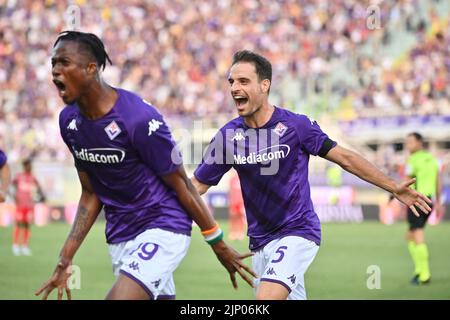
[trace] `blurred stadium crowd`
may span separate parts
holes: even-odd
[[[256,50],[269,58],[274,65],[273,102],[306,114],[308,105],[318,112],[332,112],[339,119],[406,114],[450,114],[450,18],[438,8],[446,1],[390,0],[375,2],[380,10],[380,27],[371,31],[367,24],[369,2],[353,0],[262,0],[183,1],[179,0],[131,1],[105,0],[51,1],[22,1],[0,0],[0,146],[7,150],[12,161],[34,153],[39,159],[67,159],[68,155],[60,140],[56,119],[61,107],[61,102],[52,83],[49,56],[57,33],[66,29],[68,5],[75,4],[80,10],[80,29],[95,33],[101,37],[113,62],[103,73],[110,83],[137,92],[160,109],[166,116],[185,119],[215,119],[219,114],[230,118],[234,111],[228,91],[226,77],[233,52],[243,48]],[[313,97],[327,97],[317,106]]]

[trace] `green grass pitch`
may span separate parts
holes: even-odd
[[[427,226],[426,236],[429,247],[432,277],[432,283],[427,286],[416,287],[409,284],[412,273],[412,265],[404,239],[405,223],[388,226],[373,222],[367,222],[360,224],[324,224],[322,245],[316,258],[306,274],[306,286],[309,299],[450,299],[450,222],[435,226]],[[70,227],[64,224],[54,224],[43,227],[33,227],[31,242],[33,257],[13,256],[11,250],[11,228],[0,228],[0,299],[38,299],[32,294],[52,273],[61,247]],[[228,274],[216,259],[213,252],[203,240],[196,226],[193,231],[193,238],[187,255],[175,273],[178,299],[253,299],[253,290],[240,280],[237,292],[232,288]],[[74,263],[81,268],[81,289],[72,291],[73,299],[103,299],[114,281],[107,249],[104,239],[104,223],[96,223],[75,258]],[[372,265],[379,266],[381,274],[381,288],[369,290],[367,286],[368,273],[367,268]],[[232,245],[241,252],[247,252],[247,241],[230,241]],[[222,221],[222,229],[227,229],[227,223]],[[55,299],[56,291],[49,297]]]

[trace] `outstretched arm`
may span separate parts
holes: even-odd
[[[191,181],[187,176],[182,165],[174,172],[162,177],[163,181],[177,193],[177,196],[180,202],[192,218],[199,226],[201,230],[210,230],[216,228],[216,223]],[[219,260],[229,273],[234,288],[237,288],[235,273],[238,272],[243,279],[251,286],[253,287],[253,282],[244,272],[244,270],[256,278],[256,274],[247,266],[242,261],[242,260],[252,255],[251,253],[244,254],[242,255],[229,246],[222,240],[221,240],[216,243],[212,244],[212,248]]]
[[[58,300],[62,299],[64,289],[69,300],[71,297],[70,290],[67,286],[67,279],[71,276],[70,267],[74,256],[96,219],[102,207],[102,204],[93,190],[88,175],[84,172],[79,171],[78,174],[82,187],[82,193],[80,198],[76,215],[72,228],[66,240],[60,253],[59,259],[53,275],[47,282],[43,284],[41,288],[36,291],[35,295],[39,295],[44,292],[43,299],[47,299],[48,296],[53,289],[58,288]]]
[[[428,204],[432,201],[425,196],[409,187],[409,186],[415,182],[415,179],[410,179],[402,183],[398,183],[394,180],[386,175],[375,166],[358,154],[352,151],[338,145],[330,150],[325,157],[327,159],[341,166],[345,170],[372,184],[373,184],[391,193],[400,201],[409,207],[413,211],[416,216],[420,216],[414,206],[416,206],[425,213],[431,212],[431,209]]]

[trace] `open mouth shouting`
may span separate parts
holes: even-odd
[[[59,96],[64,99],[64,96],[66,96],[66,88],[65,84],[61,81],[55,78],[54,77],[53,82],[58,90]]]
[[[238,110],[243,110],[248,101],[248,98],[242,95],[234,95],[233,98],[235,102],[235,104]]]

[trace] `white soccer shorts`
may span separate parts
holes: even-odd
[[[149,295],[151,299],[175,299],[175,286],[173,278],[173,273],[187,253],[191,238],[186,235],[171,232],[156,228],[147,230],[137,236],[135,239],[116,244],[109,244],[109,252],[112,260],[113,272],[116,277],[121,273],[136,281]]]
[[[298,236],[287,236],[282,238],[273,240],[256,252],[252,259],[253,268],[258,277],[255,281],[256,291],[261,281],[265,281],[274,282],[283,285],[289,292],[288,300],[306,300],[306,295],[304,279],[304,275],[318,252],[319,246],[312,241],[306,239]]]

